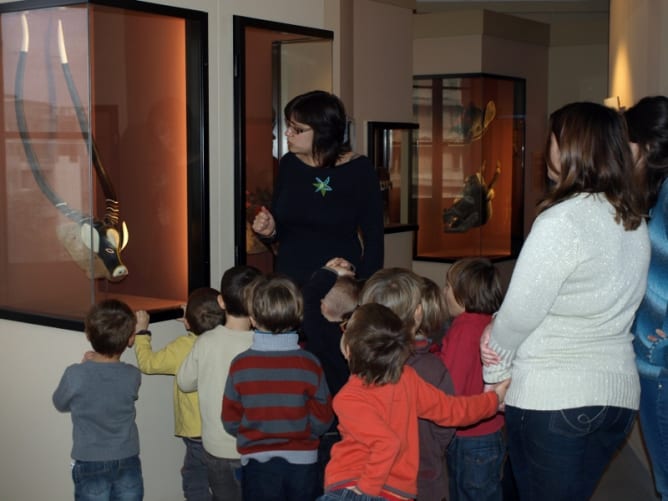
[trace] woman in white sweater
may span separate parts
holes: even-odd
[[[546,149],[549,179],[554,182],[517,260],[507,295],[482,346],[485,380],[490,383],[513,378],[506,399],[506,418],[510,458],[521,500],[585,500],[590,497],[607,464],[631,428],[639,403],[640,387],[634,360],[630,327],[645,290],[650,251],[647,229],[642,217],[643,207],[634,194],[632,161],[623,117],[613,110],[594,103],[571,103],[551,114],[550,133]]]

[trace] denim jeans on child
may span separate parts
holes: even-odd
[[[658,491],[664,501],[668,500],[668,371],[662,370],[667,373],[654,376],[640,374],[641,391],[640,420],[642,433],[651,461],[656,490]]]
[[[241,484],[239,478],[241,464],[239,459],[218,458],[205,451],[204,459],[207,465],[209,484],[214,501],[241,501]]]
[[[535,411],[506,406],[505,416],[508,435],[508,449],[520,499],[524,501],[576,501],[589,499],[614,453],[621,445],[630,431],[637,411],[625,408],[602,406],[593,406],[550,411]]]
[[[242,468],[242,492],[244,501],[308,501],[316,499],[318,491],[318,467],[316,463],[310,464],[292,464],[282,458],[275,457],[265,462],[251,459]]]
[[[325,492],[323,496],[317,498],[317,501],[385,501],[385,498],[381,497],[371,496],[363,494],[357,494],[349,489],[338,489],[340,490],[329,491]]]
[[[72,470],[72,476],[75,487],[75,501],[142,501],[144,493],[142,471],[139,456],[133,456],[125,459],[106,461],[75,461]]]
[[[183,441],[186,447],[186,451],[183,465],[181,470],[182,478],[182,487],[186,501],[211,501],[212,497],[209,486],[207,462],[206,464],[205,454],[201,439],[187,438],[183,436]]]
[[[473,437],[455,437],[448,446],[447,455],[447,462],[449,481],[449,501],[499,501],[503,500],[502,474],[506,450],[505,442],[502,430],[491,434]]]

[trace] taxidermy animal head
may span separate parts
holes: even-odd
[[[492,214],[492,201],[495,195],[493,187],[497,180],[500,173],[500,162],[497,162],[497,167],[491,181],[487,185],[484,179],[485,162],[482,163],[481,170],[466,179],[460,197],[456,198],[451,207],[443,212],[444,232],[465,232],[475,227],[480,227],[487,223]]]
[[[484,110],[479,108],[472,103],[467,106],[454,105],[444,107],[443,114],[444,128],[443,137],[446,144],[456,145],[458,144],[462,145],[469,144],[481,138],[495,117],[496,113],[495,102],[490,100],[486,105]]]
[[[57,236],[73,259],[87,274],[89,278],[105,278],[111,281],[118,281],[128,275],[128,268],[121,262],[120,253],[128,243],[129,235],[125,222],[120,223],[120,213],[118,200],[112,183],[101,161],[95,140],[90,133],[89,123],[75,85],[69,65],[61,21],[58,22],[58,46],[62,70],[79,125],[84,140],[90,138],[92,154],[92,162],[105,198],[105,212],[102,220],[70,207],[53,189],[45,175],[38,157],[34,149],[27,122],[24,106],[24,86],[26,62],[29,51],[29,33],[27,15],[22,13],[22,40],[17,65],[15,85],[15,110],[18,130],[32,174],[40,189],[54,207],[71,221],[60,225],[56,229]]]

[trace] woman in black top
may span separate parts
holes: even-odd
[[[346,136],[347,120],[343,104],[335,95],[322,91],[312,91],[293,98],[286,106],[284,111],[289,152],[281,159],[274,191],[271,211],[264,206],[253,221],[253,230],[263,239],[278,243],[276,271],[286,274],[303,286],[312,273],[333,257],[343,257],[355,266],[358,278],[367,278],[383,266],[384,248],[384,230],[382,202],[379,182],[369,159],[353,152]]]

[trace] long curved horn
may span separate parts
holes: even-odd
[[[40,189],[53,205],[68,218],[76,222],[80,222],[88,218],[81,212],[72,208],[53,191],[45,179],[43,175],[39,160],[32,146],[32,142],[28,130],[24,107],[24,91],[25,69],[27,54],[29,50],[29,32],[26,14],[21,14],[22,36],[22,42],[17,65],[17,69],[15,79],[15,110],[17,122],[17,127],[31,172]]]

